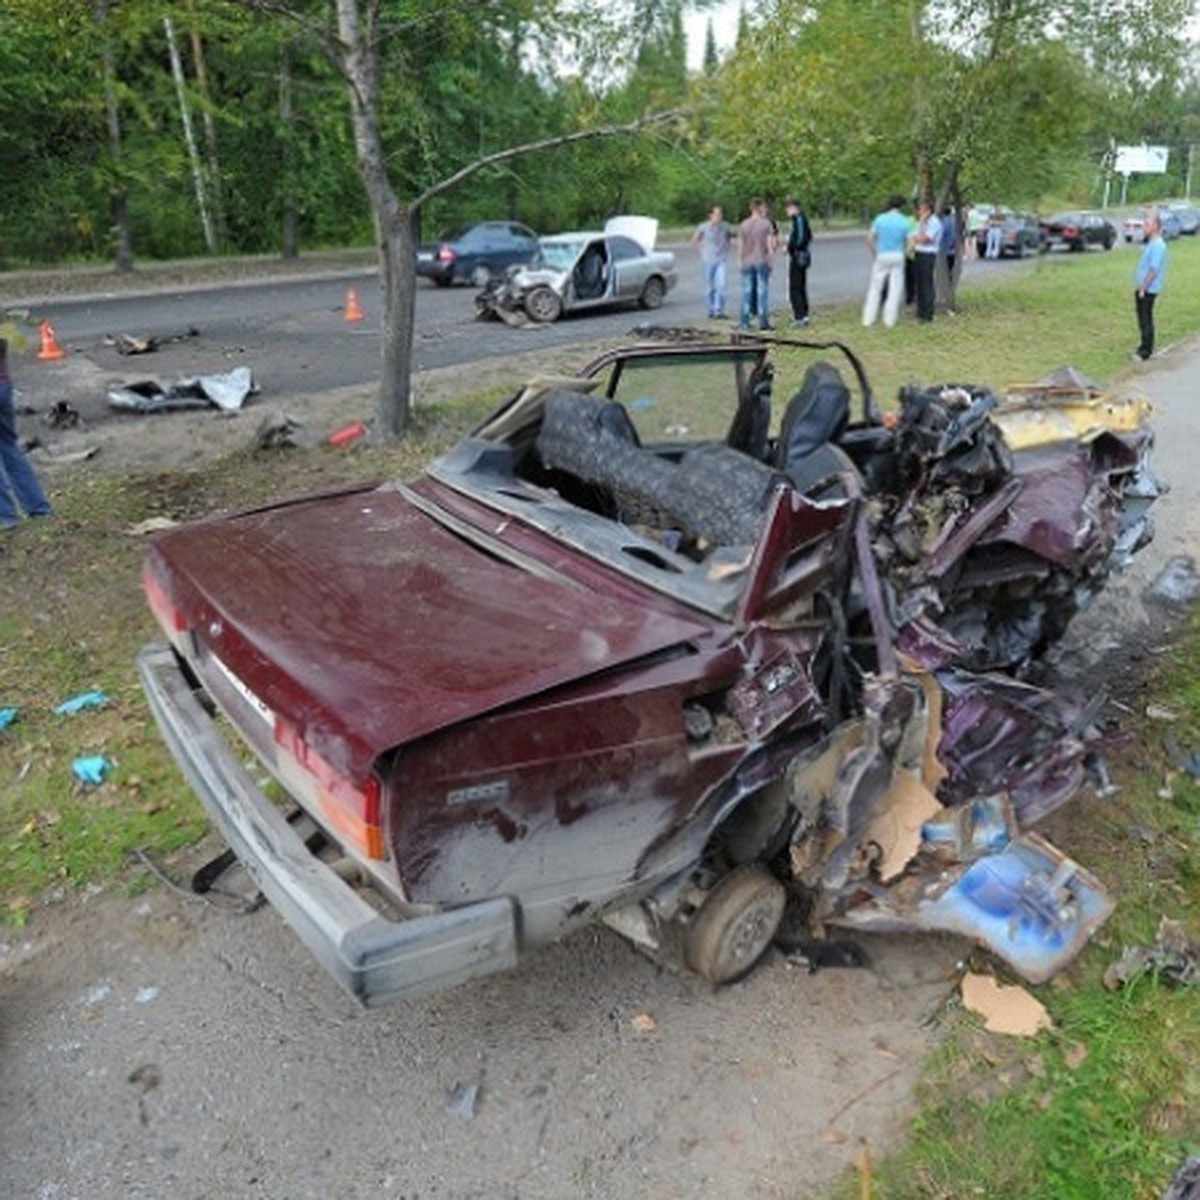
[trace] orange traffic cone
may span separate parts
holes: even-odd
[[[53,328],[48,320],[42,322],[40,326],[41,342],[41,347],[37,356],[40,360],[55,360],[65,358],[65,353],[57,340]]]
[[[364,320],[364,314],[356,291],[353,287],[347,290],[345,305],[345,320],[348,322],[354,322]]]

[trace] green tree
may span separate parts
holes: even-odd
[[[1076,178],[1095,154],[1099,131],[1112,114],[1176,86],[1183,57],[1181,41],[1191,0],[975,0],[779,0],[760,6],[758,20],[743,27],[734,55],[719,77],[713,121],[714,145],[742,190],[776,194],[798,187],[819,207],[840,205],[869,212],[888,192],[921,193],[956,205],[965,197],[1029,201]]]

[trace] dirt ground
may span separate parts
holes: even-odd
[[[869,966],[811,973],[776,952],[745,982],[720,990],[655,966],[605,928],[587,931],[531,957],[520,970],[416,1003],[365,1014],[338,991],[268,907],[246,914],[230,901],[207,902],[160,883],[138,899],[99,893],[37,910],[24,930],[0,934],[0,1193],[41,1200],[240,1197],[526,1200],[736,1197],[787,1200],[814,1195],[867,1150],[878,1156],[903,1135],[917,1079],[954,999],[966,946],[948,938],[862,938]],[[1193,555],[1199,510],[1186,456],[1200,432],[1192,392],[1200,351],[1180,346],[1135,380],[1156,401],[1161,471],[1176,489],[1160,506],[1158,540],[1080,624],[1060,656],[1067,675],[1087,672],[1161,636],[1163,618],[1147,595],[1169,559]],[[267,412],[254,404],[232,418],[207,412],[102,424],[49,437],[41,471],[178,472],[247,444]],[[290,399],[283,410],[315,438],[364,413],[369,395],[326,395]],[[74,387],[95,385],[81,361],[70,365]],[[422,381],[426,397],[457,383],[449,377]],[[99,450],[84,463],[63,459],[95,444]],[[197,847],[197,864],[217,846]]]

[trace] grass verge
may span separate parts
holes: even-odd
[[[145,538],[132,530],[149,517],[187,518],[364,479],[409,475],[479,417],[490,396],[450,401],[400,448],[234,455],[205,469],[122,478],[80,476],[55,491],[56,520],[25,523],[0,559],[0,708],[18,708],[17,721],[0,732],[0,891],[8,923],[19,924],[47,892],[104,884],[130,887],[145,878],[129,861],[137,848],[164,858],[199,838],[207,824],[154,731],[131,665],[139,645],[156,634],[139,590],[139,565]],[[1161,915],[1185,916],[1200,904],[1200,787],[1170,766],[1159,740],[1162,727],[1132,720],[1129,742],[1114,764],[1122,790],[1114,800],[1089,806],[1060,840],[1111,885],[1121,905],[1097,944],[1056,984],[1042,991],[1057,1028],[1029,1043],[995,1038],[962,1012],[948,1011],[944,1046],[931,1064],[908,1146],[893,1158],[846,1180],[835,1196],[897,1200],[1155,1200],[1184,1152],[1200,1152],[1200,1012],[1194,996],[1149,975],[1118,994],[1103,990],[1100,975],[1121,945],[1152,942]],[[819,312],[810,337],[843,339],[865,359],[877,395],[886,402],[909,381],[1026,382],[1066,362],[1105,382],[1124,371],[1135,334],[1131,290],[1131,252],[1050,258],[963,293],[958,314],[925,326],[861,329],[855,304]],[[1171,726],[1180,746],[1200,746],[1200,628],[1192,626],[1157,669],[1151,695],[1180,718]],[[1200,331],[1200,241],[1173,243],[1168,288],[1158,314],[1164,346]],[[104,784],[91,788],[74,780],[73,760],[97,753],[114,764]],[[92,689],[105,692],[108,702],[69,716],[54,712],[60,702]]]
[[[1200,901],[1200,784],[1164,750],[1164,723],[1144,717],[1149,701],[1172,716],[1169,739],[1186,749],[1200,745],[1200,624],[1192,622],[1144,679],[1111,765],[1120,790],[1114,798],[1071,807],[1056,817],[1055,839],[1105,881],[1119,901],[1116,913],[1084,956],[1039,994],[1054,1020],[1054,1029],[1028,1041],[990,1034],[969,1014],[953,1005],[943,1014],[945,1041],[927,1071],[905,1149],[880,1164],[863,1157],[828,1200],[1159,1200],[1184,1157],[1200,1153],[1200,1013],[1195,988],[1177,987],[1152,970],[1117,992],[1104,988],[1103,973],[1125,946],[1151,946],[1163,916],[1183,921],[1194,938]],[[1105,382],[1124,370],[1135,336],[1130,277],[1134,258],[1128,253],[1041,260],[1020,279],[965,293],[959,315],[895,338],[896,330],[853,330],[854,313],[836,313],[827,328],[860,346],[882,397],[912,373],[927,381],[958,378],[968,362],[972,382],[1030,379],[1066,362]],[[1188,239],[1171,244],[1172,287],[1160,303],[1159,344],[1168,345],[1200,331],[1200,245]]]
[[[165,857],[198,839],[208,828],[200,806],[180,776],[153,725],[132,664],[139,647],[158,635],[140,590],[140,562],[147,538],[135,528],[149,518],[187,519],[368,479],[408,475],[447,445],[498,398],[462,398],[448,419],[439,414],[419,420],[410,440],[393,450],[363,448],[349,454],[331,449],[236,453],[204,469],[153,475],[79,477],[54,491],[55,519],[25,522],[6,539],[0,562],[0,709],[16,709],[16,719],[0,732],[0,920],[20,925],[39,898],[76,887],[141,879],[141,871],[130,871],[130,857],[136,849]],[[112,765],[100,787],[79,782],[72,768],[76,759],[102,756]],[[68,715],[55,711],[63,702],[92,691],[104,694],[105,702]]]

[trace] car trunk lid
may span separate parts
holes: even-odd
[[[175,644],[192,647],[198,672],[237,693],[268,722],[279,715],[334,767],[353,778],[364,779],[381,752],[542,691],[675,646],[705,632],[705,626],[593,588],[584,589],[547,569],[536,573],[497,558],[446,529],[392,486],[278,506],[190,525],[161,535],[148,554],[147,572],[191,630]]]

